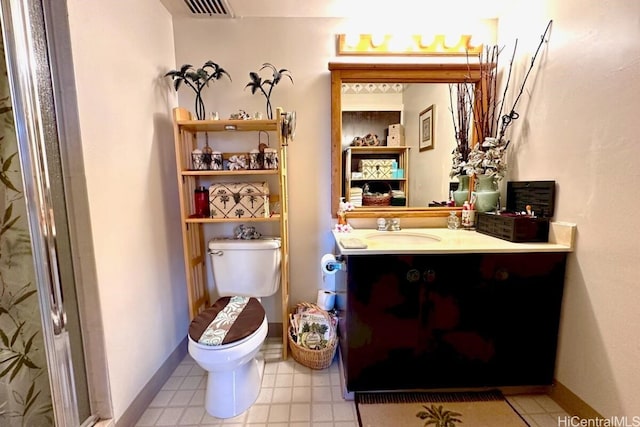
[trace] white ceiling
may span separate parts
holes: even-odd
[[[250,16],[281,17],[331,17],[358,18],[364,15],[376,16],[385,15],[396,16],[402,14],[411,14],[419,9],[426,13],[446,13],[446,11],[466,10],[479,18],[494,18],[501,4],[507,4],[508,0],[389,0],[384,1],[376,0],[281,0],[275,1],[253,0],[228,0],[237,17]],[[485,16],[477,16],[478,14],[489,15]]]
[[[258,17],[306,17],[347,18],[386,17],[393,20],[415,18],[416,14],[431,17],[435,15],[460,18],[465,20],[494,18],[499,16],[501,10],[513,4],[515,0],[359,0],[216,0],[228,5],[231,15],[213,16],[212,19],[229,18]],[[174,16],[193,16],[185,5],[183,0],[160,0]],[[200,17],[210,18],[208,15]]]

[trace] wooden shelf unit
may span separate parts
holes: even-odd
[[[288,347],[289,285],[288,197],[287,174],[287,142],[281,134],[283,115],[282,109],[277,108],[275,120],[194,120],[190,112],[183,108],[175,108],[173,112],[176,165],[181,218],[185,270],[190,320],[211,304],[207,286],[208,273],[206,269],[207,243],[204,237],[204,227],[224,223],[243,223],[278,222],[281,241],[281,280],[280,287],[282,310],[282,328],[283,358],[287,359]],[[280,213],[263,218],[208,218],[193,217],[194,207],[194,192],[202,180],[215,181],[226,177],[251,176],[278,176],[278,193],[269,195],[270,201],[277,201],[280,206]],[[198,147],[198,134],[203,132],[214,133],[239,132],[259,132],[264,131],[276,134],[279,165],[278,169],[221,171],[205,170],[190,170],[191,160],[191,152]]]
[[[345,200],[349,201],[350,195],[349,189],[354,185],[361,187],[366,183],[379,182],[389,183],[393,188],[404,191],[408,207],[409,199],[409,146],[366,146],[364,147],[348,147],[345,151],[345,163],[344,167],[345,173],[344,179],[345,183],[344,189],[345,193]],[[375,179],[369,178],[353,179],[351,173],[358,170],[353,167],[361,159],[395,159],[398,164],[398,168],[404,170],[404,174],[403,178],[391,178]]]

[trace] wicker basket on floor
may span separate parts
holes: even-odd
[[[291,352],[292,355],[295,360],[303,365],[313,369],[319,370],[328,368],[331,364],[335,355],[337,348],[337,340],[335,337],[332,341],[326,348],[319,350],[312,350],[304,348],[294,342],[290,334],[289,335],[289,340]]]
[[[319,370],[328,368],[331,364],[336,353],[338,341],[337,335],[334,334],[333,338],[324,349],[314,350],[303,347],[296,343],[292,337],[291,324],[288,333],[288,338],[291,354],[296,361],[309,368]],[[296,311],[298,306],[321,309],[317,305],[309,303],[301,303],[293,310]]]

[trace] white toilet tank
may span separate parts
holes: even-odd
[[[209,252],[212,263],[213,276],[217,292],[220,296],[238,296],[267,297],[277,292],[280,283],[281,243],[280,238],[262,238],[250,240],[230,239],[213,239],[209,241]]]

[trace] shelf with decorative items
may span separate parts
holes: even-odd
[[[250,223],[252,227],[266,227],[270,234],[278,236],[281,242],[280,289],[282,312],[282,323],[283,357],[287,357],[287,322],[289,311],[289,261],[287,177],[287,148],[292,136],[296,113],[288,113],[279,108],[275,112],[275,118],[271,120],[254,119],[242,120],[195,120],[191,113],[183,108],[175,108],[173,112],[176,164],[186,280],[190,320],[211,304],[207,283],[210,277],[207,267],[206,237],[221,227],[244,227],[241,223]],[[256,134],[257,138],[257,148],[249,149]]]
[[[355,207],[398,206],[404,207],[408,205],[409,195],[409,146],[367,146],[365,147],[348,147],[345,151],[345,174],[344,178],[345,184],[345,200],[351,202]]]

